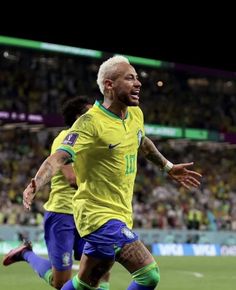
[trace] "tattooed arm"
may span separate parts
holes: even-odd
[[[183,186],[188,189],[192,186],[197,188],[200,184],[199,179],[203,176],[197,172],[190,170],[188,170],[188,167],[192,166],[193,162],[177,164],[173,164],[164,157],[158,150],[154,144],[148,137],[144,137],[141,144],[140,149],[146,158],[162,169],[167,172],[170,177],[174,180],[178,182]]]
[[[23,193],[23,204],[26,209],[30,209],[31,205],[36,193],[37,192],[45,185],[49,182],[54,175],[63,167],[71,157],[69,153],[68,153],[64,151],[60,150],[51,155],[43,162],[35,176],[31,181],[31,182],[26,188]]]
[[[76,181],[76,178],[74,170],[71,164],[66,164],[68,165],[64,165],[61,167],[61,171],[65,178],[69,184],[69,185],[75,189],[79,189],[78,188]]]
[[[156,165],[162,169],[163,169],[166,164],[168,160],[160,153],[154,144],[149,138],[145,136],[142,141],[140,148],[141,151],[148,160],[152,162]]]

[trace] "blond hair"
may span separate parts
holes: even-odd
[[[109,78],[114,72],[116,69],[117,64],[123,63],[124,62],[129,64],[129,60],[125,57],[120,55],[116,55],[108,59],[101,64],[98,71],[97,78],[97,83],[99,87],[101,93],[104,94],[104,90],[105,88],[104,83],[105,79]]]

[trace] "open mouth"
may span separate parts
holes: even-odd
[[[132,99],[139,100],[139,96],[137,95],[131,95]]]
[[[131,97],[136,100],[139,100],[139,91],[134,91],[131,93]]]

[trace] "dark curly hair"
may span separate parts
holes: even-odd
[[[78,97],[70,98],[72,99],[67,99],[62,105],[62,109],[61,107],[63,117],[64,119],[65,125],[70,126],[74,123],[79,116],[83,114],[87,111],[87,106],[91,103],[84,97],[76,96]]]

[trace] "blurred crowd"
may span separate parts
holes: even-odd
[[[236,148],[213,144],[183,140],[164,140],[160,139],[157,144],[160,151],[170,160],[175,163],[195,161],[194,169],[202,173],[203,177],[201,188],[192,190],[186,190],[176,184],[164,173],[143,158],[139,158],[133,205],[134,211],[134,227],[139,228],[218,230],[236,230],[236,168],[235,164]],[[84,57],[75,57],[59,54],[47,54],[37,51],[0,47],[0,110],[28,113],[36,113],[44,115],[53,114],[60,114],[61,101],[76,95],[89,95],[93,100],[102,98],[96,84],[96,76],[100,60]],[[192,72],[180,71],[174,71],[170,69],[135,66],[143,84],[141,99],[141,106],[144,112],[146,123],[150,123],[182,127],[202,128],[224,132],[236,132],[236,84],[235,79],[227,79],[217,76],[207,76]],[[43,203],[47,200],[50,184],[38,193],[31,212],[24,211],[22,205],[22,192],[41,163],[49,155],[51,142],[60,128],[50,129],[46,128],[35,132],[29,128],[19,127],[12,129],[0,128],[0,224],[38,225],[42,223]]]
[[[141,97],[141,106],[144,112],[146,123],[151,123],[182,127],[202,128],[215,130],[236,132],[236,81],[219,75],[210,76],[199,72],[174,70],[170,68],[154,68],[146,66],[135,65],[143,86]],[[50,114],[60,112],[60,101],[75,95],[86,95],[96,99],[101,98],[96,82],[96,76],[101,60],[87,57],[78,57],[60,54],[47,54],[39,51],[23,50],[1,47],[0,52],[0,106],[1,110],[29,113]]]

